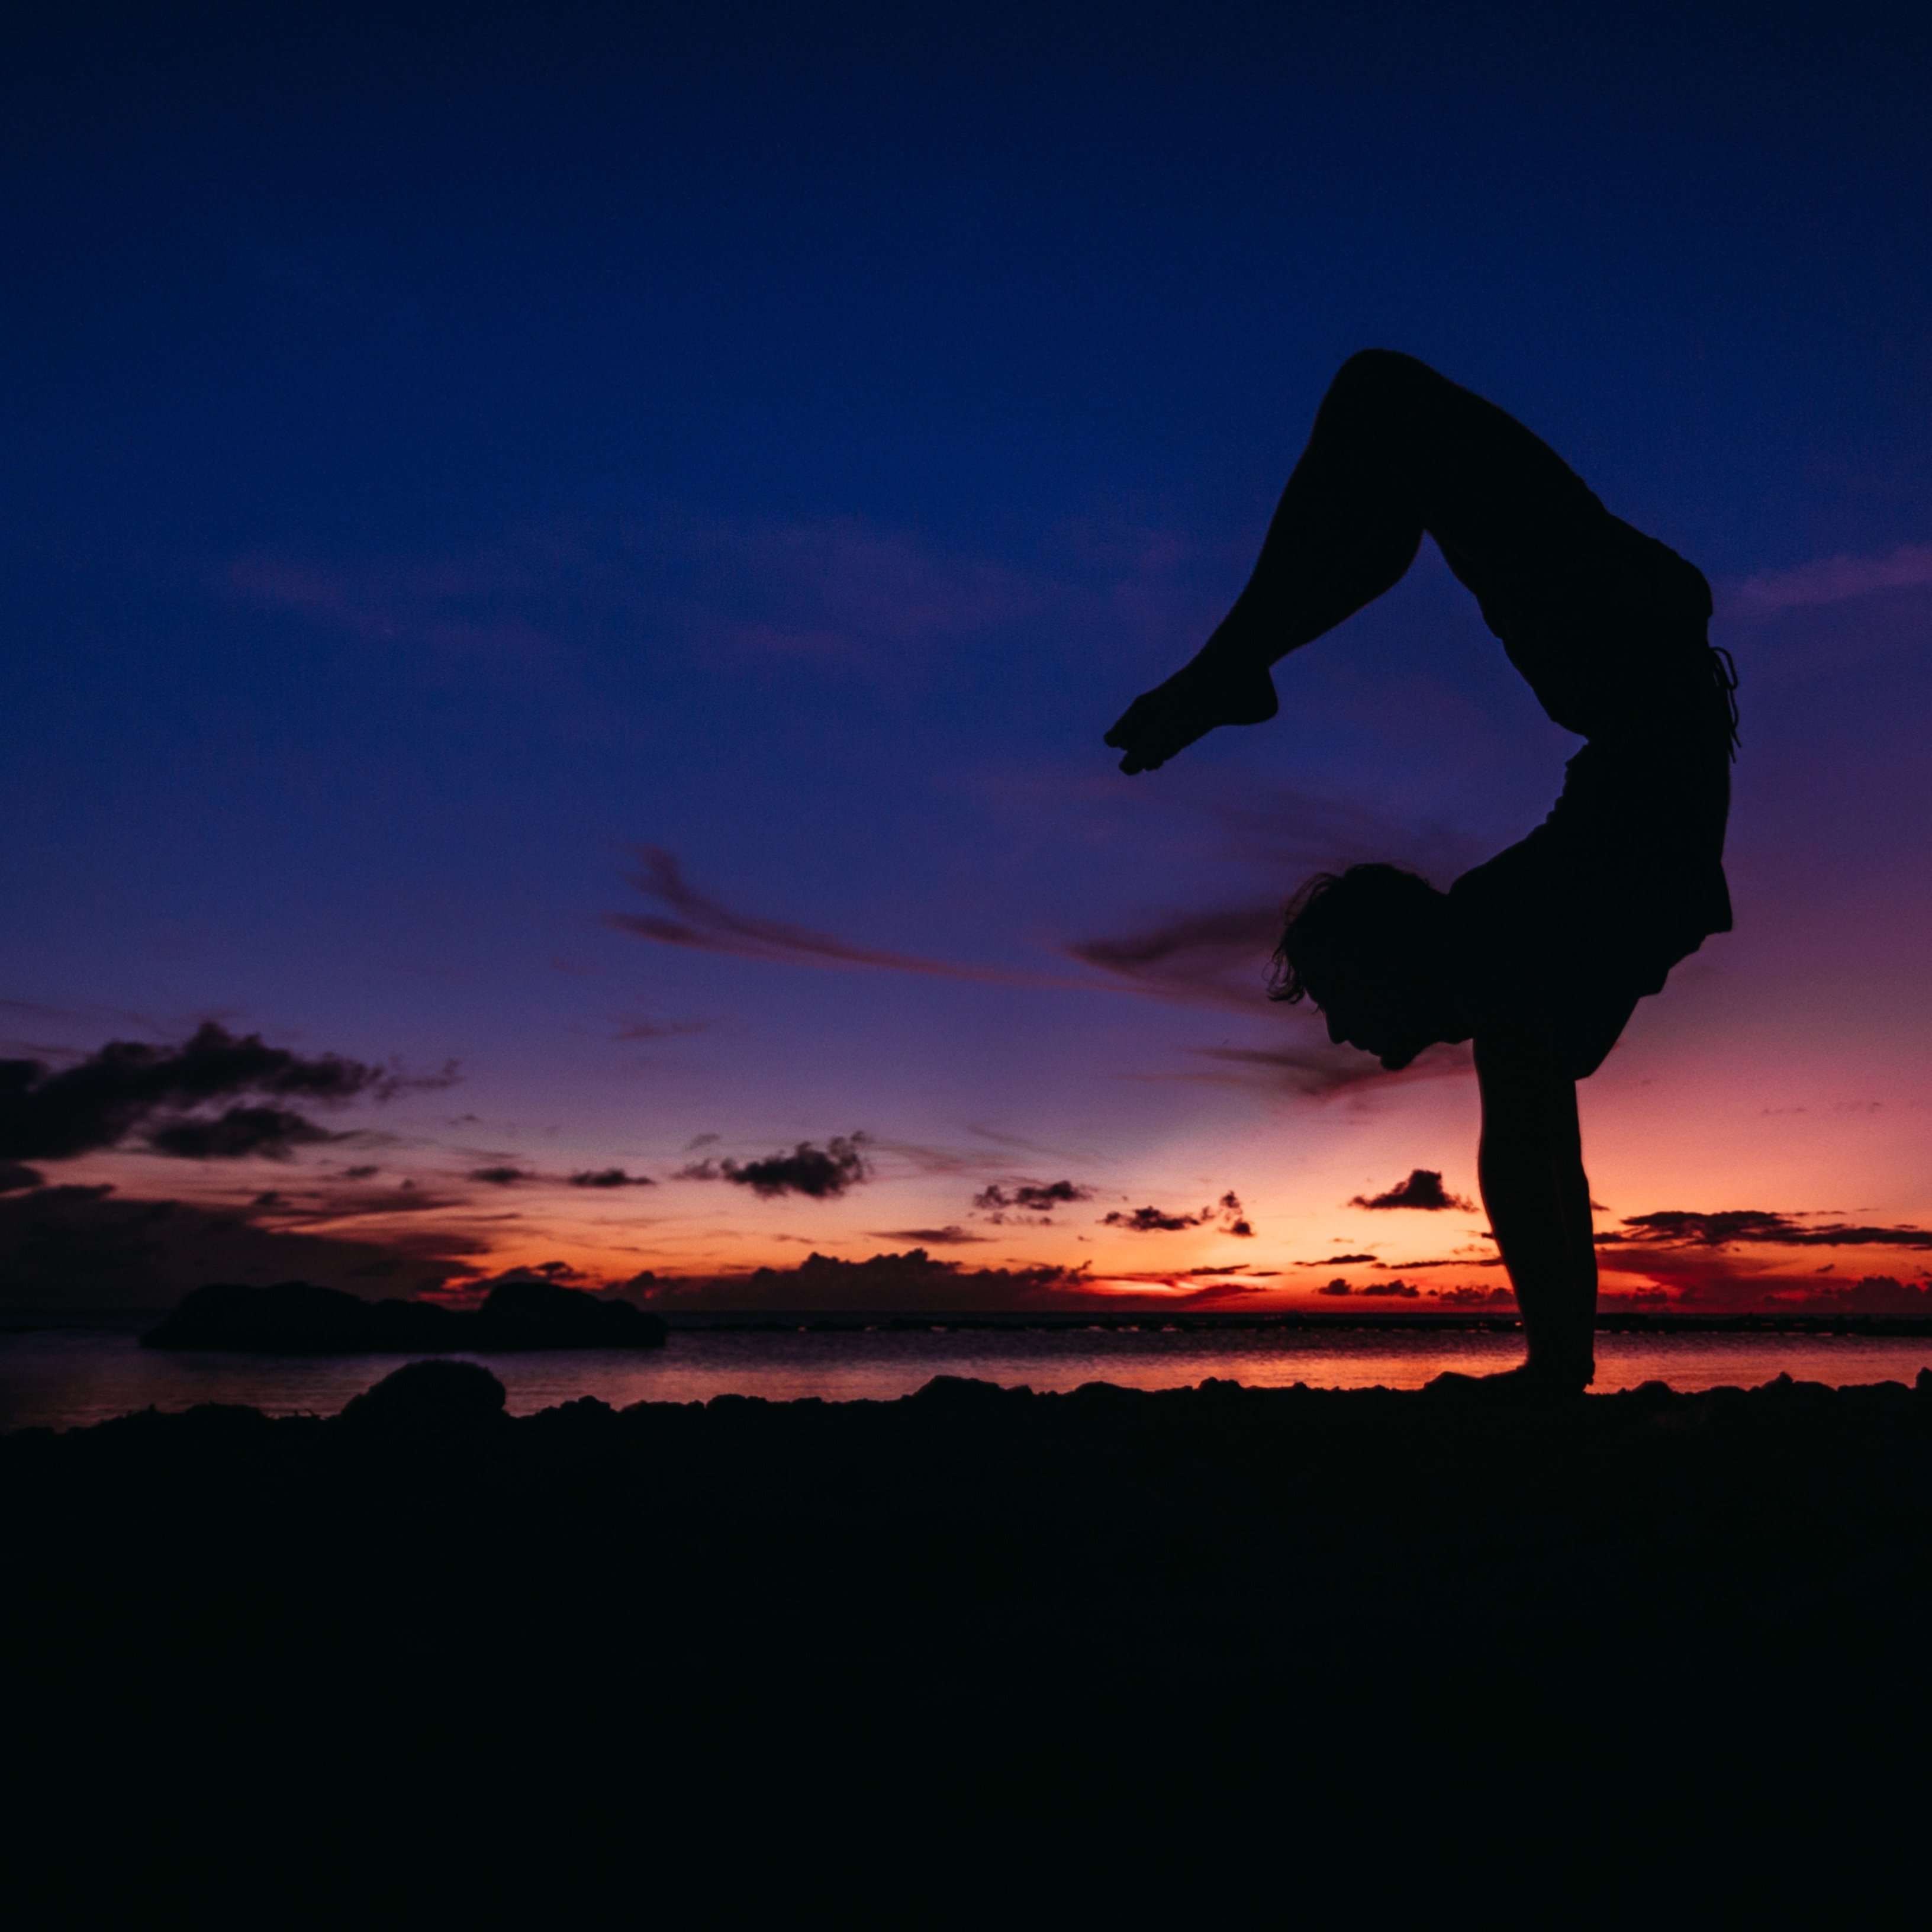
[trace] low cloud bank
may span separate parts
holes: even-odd
[[[1668,1246],[1725,1246],[1736,1244],[1804,1246],[1888,1246],[1932,1252],[1932,1231],[1913,1226],[1865,1226],[1833,1221],[1811,1225],[1775,1211],[1758,1210],[1707,1211],[1673,1210],[1656,1211],[1624,1218],[1621,1230],[1597,1234],[1598,1246],[1636,1243]]]
[[[1096,1296],[1081,1271],[1053,1267],[968,1270],[963,1263],[934,1258],[921,1247],[852,1262],[814,1252],[794,1268],[762,1268],[746,1276],[695,1280],[640,1276],[624,1286],[626,1294],[659,1309],[710,1308],[720,1310],[848,1312],[979,1312],[1092,1306]]]
[[[297,1278],[370,1297],[417,1295],[473,1272],[477,1246],[448,1232],[398,1232],[374,1240],[300,1232],[260,1226],[244,1211],[217,1211],[176,1201],[118,1197],[106,1187],[58,1186],[0,1198],[0,1306],[17,1308],[167,1308],[192,1288],[214,1280],[263,1285]]]
[[[1384,1282],[1366,1283],[1354,1288],[1344,1279],[1337,1276],[1316,1289],[1321,1296],[1339,1298],[1352,1295],[1365,1298],[1419,1300],[1424,1292],[1399,1278]]]
[[[1932,1230],[1909,1224],[1870,1225],[1754,1208],[1733,1210],[1659,1210],[1624,1217],[1618,1228],[1596,1235],[1610,1300],[1696,1312],[1776,1310],[1808,1314],[1932,1314],[1932,1276],[1913,1284],[1888,1272],[1836,1280],[1837,1259],[1800,1273],[1774,1258],[1778,1250],[1860,1249],[1932,1253]],[[1618,1279],[1635,1276],[1642,1286],[1620,1289]]]

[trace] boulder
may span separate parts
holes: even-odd
[[[481,1365],[469,1361],[433,1359],[411,1363],[396,1370],[346,1405],[339,1420],[352,1430],[414,1436],[471,1436],[500,1426],[506,1420],[506,1393],[502,1382]]]

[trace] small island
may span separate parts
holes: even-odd
[[[568,1349],[646,1348],[664,1346],[669,1331],[662,1318],[623,1302],[539,1280],[500,1282],[477,1310],[460,1311],[422,1301],[392,1298],[375,1300],[298,1280],[264,1287],[220,1282],[194,1289],[159,1324],[141,1336],[145,1348],[290,1354],[490,1352]]]

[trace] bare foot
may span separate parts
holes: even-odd
[[[1130,775],[1154,768],[1219,725],[1261,723],[1276,716],[1280,706],[1271,678],[1264,663],[1232,664],[1204,652],[1160,686],[1137,698],[1105,736],[1105,743],[1125,752],[1119,769]]]
[[[1580,1395],[1594,1378],[1594,1364],[1588,1363],[1559,1370],[1527,1362],[1510,1370],[1484,1376],[1473,1376],[1452,1371],[1442,1372],[1424,1384],[1424,1394],[1502,1404],[1562,1401]]]

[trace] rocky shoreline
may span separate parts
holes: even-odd
[[[572,1404],[513,1420],[484,1370],[419,1364],[327,1421],[215,1408],[0,1439],[6,1649],[24,1668],[9,1729],[10,1868],[51,1873],[80,1920],[106,1910],[215,1918],[299,1886],[315,1910],[536,1920],[565,1910],[696,1925],[794,1917],[964,1927],[1003,1917],[1638,1927],[1916,1922],[1932,1706],[1932,1372],[1917,1386],[1634,1393],[1520,1412],[1378,1390],[1087,1389],[1057,1396],[943,1380],[893,1403]]]

